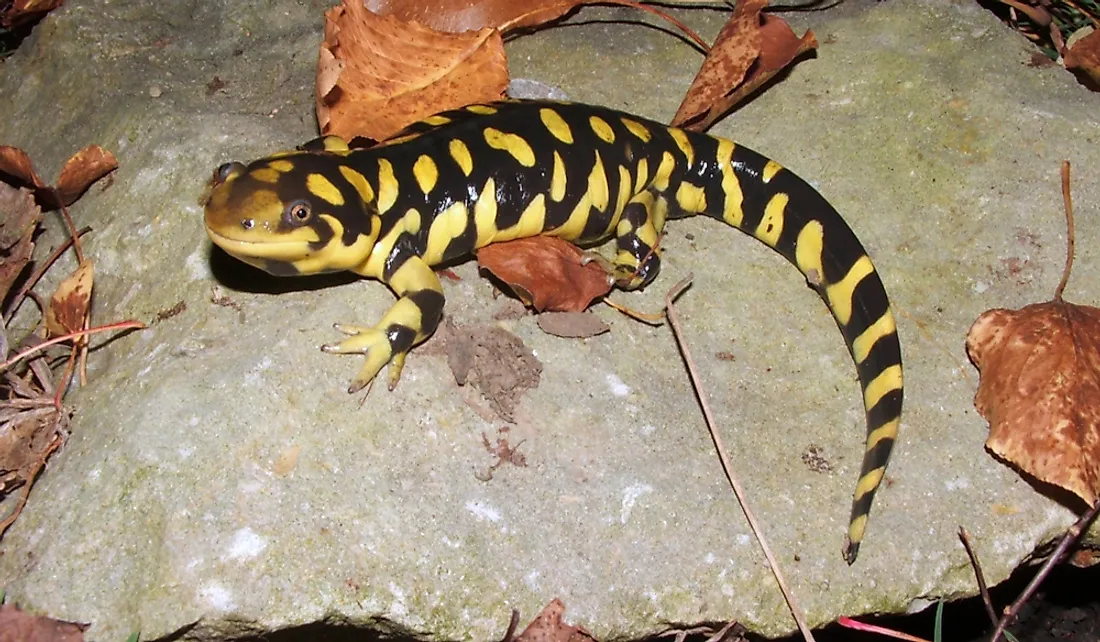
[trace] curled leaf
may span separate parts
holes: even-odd
[[[0,182],[0,210],[3,214],[0,224],[0,301],[6,300],[9,290],[30,259],[34,247],[33,235],[42,217],[41,210],[35,202],[31,192],[22,188],[17,189]]]
[[[366,7],[378,15],[391,15],[403,21],[415,21],[437,30],[457,33],[491,27],[503,32],[511,29],[533,27],[561,17],[577,6],[588,4],[592,0],[460,0],[444,2],[437,0],[365,0]]]
[[[47,187],[34,170],[33,163],[26,152],[18,148],[10,146],[0,146],[0,173],[8,174],[25,185],[29,185],[39,189]]]
[[[60,283],[51,298],[46,315],[46,323],[50,336],[58,336],[75,332],[83,329],[85,319],[89,311],[93,284],[93,265],[91,260],[84,260],[72,274]]]
[[[611,287],[611,282],[606,271],[595,262],[582,265],[583,251],[570,243],[555,237],[540,236],[493,244],[477,251],[478,264],[508,285],[526,303],[538,311],[564,311],[579,312],[587,308],[593,300],[608,293]]]
[[[548,334],[564,338],[588,338],[610,331],[610,326],[592,312],[546,312],[539,315],[537,321],[539,327]]]
[[[118,167],[118,162],[112,153],[97,145],[89,145],[76,153],[66,161],[61,171],[56,185],[56,189],[61,202],[67,206],[75,202],[84,191],[101,178]]]
[[[1066,68],[1077,72],[1087,77],[1096,87],[1100,87],[1100,29],[1092,29],[1089,33],[1078,38],[1071,37],[1067,43],[1066,49],[1063,53],[1063,60]]]

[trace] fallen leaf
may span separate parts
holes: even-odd
[[[545,312],[538,316],[537,323],[544,332],[551,335],[564,338],[586,338],[594,336],[610,331],[610,326],[592,312]]]
[[[966,349],[981,375],[974,407],[991,425],[986,445],[992,452],[1037,479],[1064,488],[1094,506],[1100,491],[1100,309],[1057,300],[1030,305],[1018,310],[994,309],[981,314],[967,335]]]
[[[542,611],[515,639],[515,642],[594,642],[595,638],[583,628],[566,624],[563,620],[565,605],[556,597]]]
[[[434,30],[415,22],[407,22],[393,16],[379,16],[366,9],[360,0],[345,1],[326,12],[325,37],[319,55],[316,85],[316,108],[321,131],[349,140],[359,136],[382,141],[412,123],[444,110],[501,98],[508,82],[504,50],[500,32],[490,28],[454,34]]]
[[[808,31],[800,38],[796,37],[786,22],[775,16],[761,13],[768,4],[768,0],[744,0],[737,3],[733,14],[721,30],[686,94],[671,124],[699,131],[705,130],[732,108],[773,77],[801,54],[818,46],[812,31]]]
[[[118,162],[112,153],[97,145],[90,145],[76,153],[66,161],[60,172],[56,185],[56,189],[61,202],[67,206],[75,202],[84,191],[101,178],[118,167]]]
[[[403,21],[414,21],[440,31],[452,32],[475,31],[489,26],[504,32],[512,29],[533,27],[561,17],[578,6],[591,3],[595,0],[369,0],[365,0],[366,7],[378,15],[391,15]]]
[[[73,623],[32,615],[21,610],[13,605],[5,604],[0,606],[0,642],[80,642],[84,640],[83,632],[88,628],[88,624]]]
[[[28,154],[19,148],[8,146],[0,146],[0,172],[5,173],[17,179],[23,184],[33,186],[40,189],[47,187],[34,170],[33,164]]]
[[[60,283],[51,298],[46,315],[46,325],[50,336],[59,336],[82,330],[89,309],[93,283],[93,262],[89,259],[83,262],[72,274]]]
[[[1068,41],[1066,49],[1063,53],[1063,60],[1066,68],[1075,71],[1087,77],[1095,86],[1100,87],[1100,29],[1092,29],[1088,34],[1078,38],[1071,37]]]
[[[511,287],[519,298],[538,311],[555,311],[578,312],[587,308],[593,300],[608,293],[613,285],[606,271],[594,261],[582,266],[583,251],[563,239],[541,236],[493,244],[477,250],[477,259],[480,266]]]
[[[64,0],[14,0],[8,8],[0,13],[0,25],[6,29],[36,21],[49,12],[63,4]]]
[[[43,216],[31,192],[22,188],[14,188],[0,181],[0,210],[3,214],[0,224],[0,301],[6,300],[9,290],[30,259],[34,248],[33,235]]]

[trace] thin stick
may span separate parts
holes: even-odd
[[[666,312],[677,345],[682,355],[709,431],[718,453],[723,470],[753,531],[800,631],[807,642],[814,642],[814,638],[790,589],[776,559],[767,543],[762,530],[748,504],[745,493],[738,479],[734,476],[727,452],[713,417],[706,392],[700,382],[693,358],[683,337],[683,332],[673,302],[690,284],[693,276],[690,274],[669,290],[665,297]]]
[[[1062,191],[1067,222],[1067,256],[1062,278],[1055,292],[1054,298],[1061,301],[1063,292],[1068,282],[1075,252],[1075,241],[1074,222],[1070,189],[1070,164],[1068,160],[1064,160],[1061,167]]]
[[[143,329],[147,326],[143,323],[131,320],[110,324],[55,337],[21,351],[0,364],[0,371],[5,370],[26,357],[53,345],[78,337],[106,331],[137,329]]]
[[[4,321],[10,320],[29,292],[38,282],[45,273],[68,247],[74,243],[74,238],[70,237],[60,244],[41,265],[31,277],[27,279],[16,295],[10,299],[8,308],[4,310]],[[77,232],[77,238],[91,231],[92,227],[86,226]]]
[[[959,537],[963,544],[972,566],[975,572],[976,579],[983,602],[990,618],[991,624],[996,625],[998,621],[998,618],[989,593],[982,569],[975,553],[972,548],[968,533],[964,527],[959,526]]]
[[[502,642],[513,642],[515,633],[519,622],[519,613],[518,609],[513,609],[512,611],[509,625],[503,638],[502,637]]]
[[[1100,512],[1100,500],[1067,530],[1060,541],[1054,552],[1010,608],[1006,608],[1004,617],[1000,620],[989,642],[998,642],[1006,627],[1015,619],[1025,603],[1034,593],[1056,565],[1065,557],[1069,549],[1080,537]]]
[[[884,627],[861,622],[845,616],[838,617],[837,623],[842,627],[865,632],[873,633],[909,642],[929,642],[928,640]]]

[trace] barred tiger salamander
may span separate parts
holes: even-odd
[[[322,349],[330,353],[362,353],[367,360],[349,390],[364,388],[388,362],[390,388],[396,384],[408,351],[434,333],[442,312],[445,296],[432,266],[466,255],[490,243],[538,235],[550,235],[586,245],[614,236],[616,248],[611,275],[620,289],[637,289],[649,283],[660,267],[657,240],[667,219],[701,213],[753,235],[796,265],[831,310],[855,362],[862,388],[868,429],[861,472],[855,492],[844,555],[849,564],[855,561],[876,489],[881,481],[898,431],[902,402],[901,350],[885,289],[860,241],[834,208],[813,188],[779,164],[726,139],[682,130],[598,106],[534,101],[507,101],[445,112],[416,123],[393,141],[354,151],[333,136],[247,164],[227,163],[217,169],[205,210],[205,226],[213,242],[233,256],[278,276],[346,270],[387,283],[399,298],[376,326],[336,326],[349,337]]]

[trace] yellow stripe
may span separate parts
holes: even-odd
[[[335,206],[341,206],[345,202],[342,194],[338,188],[322,174],[312,173],[307,176],[306,183],[307,190],[315,196]]]
[[[473,160],[468,148],[463,141],[456,139],[452,139],[449,144],[449,152],[454,161],[457,163],[465,176],[469,177],[473,168]]]
[[[655,189],[661,192],[667,191],[669,184],[670,176],[676,164],[675,159],[670,152],[666,151],[662,153],[662,159],[659,166],[656,171],[652,180],[652,184]]]
[[[589,121],[590,126],[593,131],[600,139],[609,144],[614,142],[615,138],[614,132],[610,125],[604,120],[597,116],[590,116]]]
[[[721,184],[724,196],[723,211],[723,220],[734,227],[740,228],[743,220],[743,195],[740,184],[733,170],[732,161],[735,146],[733,142],[725,139],[719,139],[716,155],[717,161],[722,173],[722,180]]]
[[[677,205],[686,212],[691,213],[698,213],[706,210],[707,206],[705,192],[703,188],[686,182],[682,182],[677,189],[676,196]]]
[[[439,176],[438,169],[433,159],[426,154],[422,154],[418,158],[413,167],[413,173],[418,185],[423,193],[427,196],[434,188]]]
[[[885,439],[896,439],[898,434],[899,420],[895,419],[881,426],[869,434],[867,438],[866,450],[869,451],[873,448],[880,442]]]
[[[433,115],[426,118],[421,122],[423,122],[434,127],[450,123],[451,122],[450,118],[440,115]]]
[[[389,210],[396,201],[399,189],[398,183],[395,177],[391,163],[384,159],[379,159],[378,184],[378,200],[377,205],[379,214],[383,214]]]
[[[496,197],[495,181],[491,176],[484,185],[474,207],[474,217],[477,234],[476,247],[482,247],[492,242],[497,232],[496,223],[498,205]]]
[[[588,194],[591,200],[592,206],[601,211],[606,211],[609,200],[609,187],[607,179],[606,171],[599,152],[596,152],[594,166],[589,176],[588,189]]]
[[[888,309],[884,314],[853,341],[852,349],[855,362],[859,365],[866,359],[874,345],[882,338],[896,332],[896,325],[892,314]]]
[[[496,241],[533,237],[542,232],[545,224],[546,208],[544,194],[538,194],[524,210],[516,224],[506,230],[499,231]]]
[[[549,108],[542,108],[539,112],[540,118],[547,129],[555,138],[564,143],[569,144],[573,143],[574,139],[570,128],[563,118],[555,111]]]
[[[620,119],[629,132],[644,142],[648,143],[652,138],[650,131],[643,125],[633,120],[626,118]]]
[[[563,160],[557,151],[553,151],[553,165],[550,189],[550,198],[555,202],[561,202],[565,196],[567,184],[567,175],[565,169]]]
[[[344,178],[355,188],[364,202],[371,202],[374,198],[374,193],[373,189],[362,174],[351,168],[345,165],[340,165],[339,170]]]
[[[628,201],[631,196],[631,178],[629,170],[623,166],[619,166],[619,176],[618,195],[615,212],[620,215],[624,210]]]
[[[829,306],[842,326],[847,326],[851,319],[854,291],[863,278],[875,271],[868,256],[864,255],[859,258],[841,281],[826,286],[825,291]]]
[[[682,129],[676,128],[669,128],[669,132],[682,153],[686,156],[687,164],[689,166],[694,165],[694,151],[686,133]]]
[[[884,467],[880,467],[869,472],[858,481],[854,496],[857,501],[868,493],[874,490],[881,482],[885,469]]]
[[[896,364],[886,368],[870,382],[866,386],[864,392],[864,399],[865,407],[869,409],[874,407],[885,395],[891,392],[902,388],[902,370],[900,364]]]
[[[635,170],[635,179],[633,191],[636,193],[640,193],[649,181],[648,170],[648,163],[646,158],[641,158],[639,161]]]
[[[506,151],[522,165],[526,167],[533,167],[535,163],[534,153],[531,147],[522,137],[515,134],[507,133],[490,127],[483,130],[483,136],[489,146],[495,149]]]
[[[762,182],[766,184],[777,174],[784,168],[781,165],[772,160],[768,160],[763,169],[762,174]]]
[[[487,105],[471,105],[464,108],[469,112],[480,115],[491,115],[497,113],[497,109],[494,108]]]
[[[784,227],[785,208],[789,200],[787,193],[780,192],[773,195],[765,207],[763,216],[755,231],[754,236],[773,248],[776,246]]]
[[[824,276],[822,260],[823,244],[823,226],[818,220],[811,220],[801,230],[796,241],[795,256],[796,264],[801,272],[810,280],[812,285],[819,286],[823,283]]]
[[[464,203],[456,202],[437,214],[430,227],[423,257],[424,261],[430,265],[434,265],[439,263],[452,240],[459,237],[465,232],[469,219],[467,208]]]

